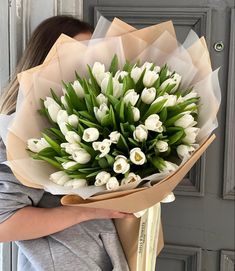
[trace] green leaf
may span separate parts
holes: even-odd
[[[137,142],[133,139],[129,137],[128,139],[130,143],[136,147],[140,147],[139,143]]]
[[[141,74],[140,78],[139,79],[136,84],[135,90],[138,94],[139,93],[144,89],[143,79],[146,71],[146,67]]]
[[[94,93],[96,96],[100,94],[100,87],[97,82],[93,74],[90,66],[88,65],[87,64],[88,68],[88,71],[90,76],[92,87],[93,85]]]
[[[36,159],[42,160],[50,164],[56,168],[62,170],[63,170],[62,166],[56,161],[52,159],[42,155],[37,155],[38,158]]]
[[[164,124],[166,126],[171,126],[179,119],[183,116],[182,112],[181,114],[179,114],[168,119]]]
[[[111,166],[112,167],[115,161],[114,157],[110,156],[112,155],[107,154],[105,157],[110,167]]]
[[[116,54],[115,54],[112,60],[110,65],[109,72],[114,76],[118,69],[118,58]]]
[[[147,111],[141,119],[144,121],[146,118],[147,120],[147,117],[153,114],[159,113],[162,109],[164,105],[167,100],[168,99],[164,99],[160,101],[151,105]]]
[[[111,73],[108,81],[108,83],[106,91],[106,95],[113,95],[113,78]]]
[[[126,112],[127,120],[130,124],[134,123],[134,116],[132,108],[132,106],[129,102],[128,105],[126,108]]]
[[[101,120],[101,124],[103,127],[107,127],[112,125],[112,120],[110,114],[109,113],[105,115]]]
[[[87,127],[92,128],[97,128],[98,130],[102,130],[102,127],[99,125],[95,123],[88,120],[83,119],[79,119],[79,123],[80,122],[86,125]]]
[[[184,129],[183,128],[178,126],[173,126],[175,127],[167,127],[166,130],[167,133],[170,134],[180,131],[184,131]]]
[[[90,95],[91,94],[85,94],[85,98],[84,96],[85,100],[86,107],[88,112],[93,115],[94,114],[93,109],[93,104],[92,99]]]
[[[123,151],[125,152],[129,152],[129,148],[127,143],[125,139],[122,134],[121,134],[117,143],[117,147]]]
[[[167,117],[167,107],[164,107],[161,111],[159,115],[161,122],[165,123],[164,122],[166,121]]]
[[[132,89],[135,89],[135,84],[133,80],[130,76],[129,73],[128,75],[124,77],[123,82],[123,96],[128,90]]]
[[[83,117],[90,121],[94,123],[97,123],[97,119],[92,115],[88,112],[86,111],[78,111],[78,115],[81,117]]]
[[[123,99],[121,99],[120,102],[119,117],[122,123],[123,122],[125,121],[125,104]]]
[[[65,137],[61,131],[59,130],[61,129],[53,128],[54,127],[48,129],[48,131],[49,131],[61,141],[64,142],[65,141]]]
[[[110,109],[109,113],[110,119],[111,119],[114,130],[117,130],[117,125],[114,111],[112,105],[110,105]]]
[[[159,75],[160,79],[160,83],[162,84],[167,78],[167,73],[168,69],[167,65],[164,65],[160,71]]]
[[[56,150],[52,149],[54,148],[48,147],[44,149],[37,153],[39,154],[37,155],[49,157],[53,157],[58,154],[57,153],[57,152],[54,151]]]
[[[171,145],[176,143],[185,136],[185,132],[182,130],[183,131],[179,131],[174,134],[174,135],[168,137],[168,144]]]
[[[50,88],[50,91],[53,98],[60,106],[61,104],[61,100],[60,99],[53,90],[54,89]]]
[[[163,158],[159,157],[153,157],[155,158],[149,157],[147,156],[148,159],[156,169],[160,170],[159,171],[164,169],[165,165],[165,162]]]
[[[79,172],[84,173],[88,173],[89,174],[94,172],[98,170],[100,170],[100,168],[99,167],[93,168],[94,167],[90,168],[82,168],[78,170]]]
[[[80,142],[78,144],[89,153],[92,157],[93,159],[96,155],[96,151],[90,146],[84,143]]]
[[[104,157],[103,157],[99,159],[98,162],[101,168],[104,169],[109,168],[110,167],[108,162],[107,161]]]
[[[133,64],[132,64],[127,60],[123,67],[123,71],[125,71],[129,73],[130,73],[133,67]]]
[[[49,137],[49,136],[44,133],[42,133],[42,134],[44,138],[48,143],[56,152],[56,153],[61,154],[61,148],[59,144],[55,141]]]
[[[110,105],[111,103],[114,108],[115,106],[119,101],[120,100],[115,97],[111,95],[106,95],[110,103]]]

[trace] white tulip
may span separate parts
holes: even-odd
[[[73,114],[69,116],[68,119],[68,123],[72,126],[76,128],[78,124],[79,120],[78,116],[74,114]]]
[[[108,103],[108,99],[104,94],[100,93],[96,98],[96,99],[100,106],[102,104],[107,104]]]
[[[77,150],[75,150],[72,154],[72,156],[73,160],[80,164],[86,164],[91,160],[91,156],[90,155],[87,151],[81,148]]]
[[[141,142],[145,141],[146,139],[147,141],[148,134],[148,130],[144,125],[140,124],[141,125],[138,125],[135,129],[133,133],[133,137],[136,141]]]
[[[153,70],[154,72],[159,73],[161,69],[161,67],[159,66],[155,66]]]
[[[177,100],[177,104],[181,103],[189,99],[195,98],[198,97],[198,93],[197,92],[193,90],[194,91],[192,91],[184,96],[179,96]],[[189,106],[191,106],[190,104]]]
[[[129,171],[130,167],[130,163],[129,165],[127,158],[126,157],[122,155],[117,155],[119,156],[115,157],[115,161],[113,165],[113,169],[115,173],[119,173],[124,174]]]
[[[84,98],[85,92],[84,94],[84,90],[83,88],[78,80],[76,80],[72,85],[73,88],[79,98]]]
[[[68,109],[69,107],[65,98],[65,96],[61,96],[61,103],[64,105],[65,109]]]
[[[27,145],[28,149],[32,151],[33,152],[37,153],[41,151],[46,148],[50,147],[49,143],[43,138],[39,139],[32,138],[27,141]]]
[[[94,107],[94,113],[96,117],[96,119],[100,122],[107,113],[109,110],[109,106],[108,108],[107,104],[103,103],[103,105],[102,103],[98,109],[98,107]]]
[[[200,129],[195,127],[188,127],[183,131],[187,134],[186,135],[183,139],[182,141],[187,144],[191,144],[195,143],[197,135]]]
[[[110,133],[109,137],[112,143],[117,144],[117,142],[118,142],[120,137],[120,133],[118,131],[114,131]]]
[[[51,121],[57,122],[57,118],[58,112],[62,109],[59,104],[55,103],[54,104],[50,104],[47,109],[51,119],[53,120]]]
[[[156,81],[159,77],[159,73],[158,75],[155,71],[151,71],[149,70],[147,71],[146,71],[143,78],[143,82],[144,86],[149,87],[151,87]]]
[[[135,105],[137,102],[139,98],[139,94],[136,93],[134,89],[132,89],[128,90],[125,94],[125,95],[123,99],[126,105],[127,104],[128,106],[129,102],[132,106],[136,106]]]
[[[50,175],[49,179],[53,182],[59,185],[63,185],[68,181],[70,180],[69,176],[63,171],[59,171],[57,172],[56,172]]]
[[[66,110],[59,110],[57,116],[57,120],[55,121],[59,124],[63,122],[68,122],[68,114]]]
[[[80,137],[76,132],[72,131],[68,131],[65,136],[65,138],[69,144],[70,143],[73,144],[81,141],[81,138]]]
[[[77,162],[71,161],[67,162],[62,163],[62,167],[66,170],[69,169],[69,168],[74,166],[77,165]]]
[[[166,99],[166,103],[165,101],[164,106],[165,107],[173,106],[177,104],[177,96],[175,95],[170,95],[166,93],[166,94],[163,95],[158,97],[153,103],[153,104],[161,101],[165,99]]]
[[[158,170],[163,173],[168,173],[176,171],[178,169],[178,165],[177,165],[173,163],[168,161],[164,161],[164,165],[165,164],[162,169]]]
[[[103,172],[99,172],[96,176],[94,185],[97,186],[101,186],[107,183],[110,178],[111,178],[111,174],[105,171],[101,171]]]
[[[44,99],[44,104],[45,108],[47,108],[51,105],[56,104],[58,105],[54,99],[50,97],[46,97],[45,101]]]
[[[92,73],[96,80],[99,85],[101,85],[102,80],[104,79],[106,75],[105,71],[105,67],[104,64],[99,63],[101,62],[95,62],[92,68]]]
[[[122,81],[124,77],[128,75],[128,72],[124,71],[122,71],[118,70],[115,75],[114,78],[117,80],[119,80],[121,77]]]
[[[179,74],[176,73],[172,76],[174,77],[169,78],[162,83],[160,87],[160,89],[164,89],[167,85],[171,85],[175,84],[175,86],[171,89],[171,93],[172,93],[176,90],[177,90],[178,87],[181,81],[181,77],[182,78]]]
[[[84,130],[82,139],[87,142],[91,142],[96,141],[99,137],[99,132],[97,128],[88,128]]]
[[[145,126],[148,130],[153,131],[160,133],[163,131],[162,122],[160,120],[159,115],[155,114],[153,114],[149,116],[145,121]]]
[[[135,122],[139,121],[140,117],[140,112],[138,108],[136,107],[132,107],[132,109],[133,117]]]
[[[115,190],[119,187],[119,183],[116,177],[111,177],[106,184],[106,189],[109,190]]]
[[[63,122],[59,124],[60,131],[61,131],[64,136],[69,132],[68,128],[67,127],[67,123],[65,122]]]
[[[142,72],[145,68],[146,70],[146,71],[151,69],[153,65],[153,63],[147,62],[146,62],[142,65],[141,69],[142,67]]]
[[[101,152],[102,153],[98,156],[101,158],[105,156],[109,153],[111,144],[112,144],[112,141],[107,139],[104,139],[104,140],[100,142],[99,140],[99,142],[97,141],[92,143],[92,146],[94,150],[97,150]]]
[[[189,114],[184,114],[181,118],[176,121],[175,121],[174,125],[177,126],[184,128],[191,127],[195,125],[196,124],[197,124],[196,120],[195,122],[193,116]]]
[[[117,98],[118,98],[122,95],[123,91],[123,84],[118,81],[118,80],[114,78],[112,79],[113,81],[113,96]],[[105,94],[107,90],[109,79],[109,77],[106,77],[102,80],[101,85],[101,90],[103,94]]]
[[[194,146],[186,145],[180,144],[182,145],[177,146],[176,150],[178,155],[180,158],[180,159],[184,160],[182,159],[187,158],[195,151],[196,147],[196,143]]]
[[[168,143],[165,141],[160,140],[158,141],[157,142],[155,146],[156,148],[159,152],[164,152],[168,150]]]
[[[150,104],[154,101],[156,94],[156,90],[153,86],[152,88],[144,88],[144,90],[142,92],[141,96],[141,100],[146,104]]]
[[[72,143],[62,143],[60,146],[65,149],[65,152],[72,155],[75,151],[79,151],[81,147],[79,147],[81,146],[75,143],[70,144]]]
[[[85,187],[88,185],[86,180],[84,179],[74,179],[70,180],[63,185],[66,187],[70,187],[74,189]]]
[[[127,177],[124,178],[121,182],[122,187],[124,185],[126,185],[132,183],[138,183],[141,179],[141,177],[140,176],[135,174],[132,172],[130,172]]]
[[[131,162],[137,165],[142,165],[146,162],[146,158],[145,154],[141,151],[141,149],[137,147],[138,148],[133,148],[130,152],[130,158]]]
[[[136,84],[140,78],[141,75],[143,71],[141,68],[137,67],[133,67],[131,71],[131,75],[130,73],[132,79],[133,79]]]

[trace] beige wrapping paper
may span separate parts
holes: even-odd
[[[118,49],[118,56],[122,63],[126,58],[130,60],[137,59],[145,60],[147,50],[151,50],[151,57],[157,57],[164,60],[167,59],[172,64],[172,68],[176,70],[182,67],[188,72],[187,62],[190,57],[191,61],[190,65],[194,68],[188,73],[188,78],[195,83],[203,79],[211,73],[211,68],[210,61],[204,38],[199,39],[193,43],[188,42],[188,49],[178,50],[178,45],[173,25],[171,21],[163,23],[139,30],[117,19],[113,20],[106,34],[106,40],[97,40],[91,47],[88,42],[78,42],[64,35],[59,38],[49,53],[43,64],[32,69],[23,72],[18,77],[25,101],[21,106],[19,111],[19,115],[16,120],[10,128],[7,139],[7,157],[12,170],[15,175],[24,185],[36,188],[43,188],[49,174],[53,172],[53,168],[45,163],[28,159],[28,154],[25,149],[27,139],[31,137],[39,137],[40,130],[47,125],[35,114],[30,114],[38,109],[37,99],[46,97],[47,90],[53,87],[57,93],[61,93],[61,89],[60,85],[61,79],[68,80],[72,80],[71,70],[76,69],[86,63],[92,64],[96,60],[92,54],[93,49],[107,52],[103,63],[107,64],[114,49]],[[100,195],[93,196],[85,200],[76,195],[67,195],[62,198],[61,202],[65,205],[74,205],[86,207],[103,208],[125,212],[134,213],[150,207],[159,202],[170,193],[183,178],[215,138],[214,134],[203,143],[186,163],[181,166],[178,170],[166,178],[160,181],[150,188],[144,187],[125,191],[121,191]],[[139,219],[132,219],[114,220],[125,253],[130,267],[131,271],[136,271],[136,262],[137,242],[139,230]],[[158,240],[158,254],[163,246],[163,236],[161,227]],[[75,52],[79,50],[85,59],[76,58],[76,63],[71,52]],[[26,118],[28,123],[24,123],[25,131],[22,131],[21,124]],[[37,120],[41,125],[37,127],[31,124]],[[112,44],[122,44],[122,46],[113,47]],[[218,109],[218,105],[213,107],[214,113]],[[32,179],[36,172],[37,180]],[[165,41],[170,39],[171,41],[167,45]],[[187,80],[185,84],[191,83]],[[82,69],[82,73],[86,72]]]

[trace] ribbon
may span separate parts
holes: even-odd
[[[160,202],[149,208],[133,214],[140,219],[140,224],[138,241],[137,262],[137,266],[136,271],[154,271],[156,264],[158,239],[159,235],[161,220],[161,203],[169,203],[174,201],[175,197],[173,193],[171,193]]]

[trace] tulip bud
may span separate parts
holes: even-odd
[[[62,123],[63,122],[68,122],[68,114],[66,110],[59,110],[57,116],[57,120],[56,120],[58,124]]]
[[[100,93],[96,98],[96,99],[100,106],[102,104],[107,104],[108,103],[108,99],[104,94]]]
[[[72,144],[82,141],[81,140],[80,136],[75,132],[73,131],[68,131],[65,136],[65,138],[67,141],[68,142]]]
[[[139,94],[136,93],[134,89],[131,89],[127,91],[123,99],[126,105],[127,104],[128,106],[129,102],[132,106],[136,106],[135,105],[137,102],[139,98]]]
[[[77,150],[72,153],[72,156],[73,160],[80,164],[87,164],[91,159],[91,157],[89,153],[85,150],[81,148]]]
[[[110,133],[109,137],[112,143],[117,144],[118,141],[120,137],[120,133],[116,131],[114,131]]]
[[[80,149],[80,145],[79,145],[75,143],[62,143],[60,146],[65,149],[65,152],[72,155],[73,153],[73,152],[81,150]]]
[[[100,142],[96,141],[98,142],[93,142],[92,145],[93,149],[96,150],[100,151],[102,153],[98,156],[101,158],[105,156],[109,153],[111,144],[112,144],[112,141],[107,139],[104,139],[104,140]]]
[[[65,122],[63,122],[59,124],[60,131],[61,131],[63,135],[66,135],[68,132],[69,131],[67,127],[67,123]]]
[[[116,177],[111,177],[106,184],[106,189],[109,190],[115,190],[119,187],[119,183]]]
[[[117,80],[119,80],[121,77],[122,81],[124,77],[128,75],[128,72],[124,71],[122,71],[118,70],[115,75],[114,78]]]
[[[162,169],[159,169],[160,172],[164,173],[168,173],[176,171],[178,169],[178,165],[177,165],[173,163],[168,161],[164,161],[164,165]]]
[[[72,126],[76,128],[77,128],[77,127],[79,120],[78,116],[74,114],[73,114],[69,116],[68,119],[68,123]]]
[[[182,160],[189,157],[195,150],[196,146],[195,147],[191,145],[191,146],[180,144],[182,145],[177,146],[176,150],[178,155],[181,160]]]
[[[57,121],[57,117],[58,113],[61,109],[60,104],[59,106],[56,102],[54,103],[49,105],[47,109],[48,110],[48,114],[49,114],[51,119],[53,119],[51,120],[55,122]]]
[[[153,86],[152,88],[145,88],[142,92],[141,96],[141,100],[146,104],[150,104],[154,101],[156,94],[156,90]]]
[[[118,80],[114,78],[112,79],[113,81],[113,96],[117,98],[118,98],[122,95],[123,91],[123,84],[118,81]],[[103,94],[105,94],[108,86],[109,78],[110,77],[106,77],[102,80],[101,85],[101,90]]]
[[[133,117],[135,122],[139,121],[140,117],[140,112],[138,108],[136,107],[132,107],[132,109]]]
[[[124,178],[121,182],[121,186],[133,183],[136,183],[136,185],[140,182],[141,178],[140,176],[135,174],[131,172],[131,173],[128,174],[128,176]]]
[[[65,98],[65,96],[61,96],[61,103],[64,105],[65,109],[68,109],[69,107]]]
[[[102,64],[99,62],[95,62],[92,68],[92,73],[96,80],[99,85],[101,85],[101,83],[104,78],[106,73],[105,72],[105,68],[104,64]]]
[[[44,99],[44,104],[45,108],[49,109],[48,108],[49,106],[53,104],[57,104],[58,105],[54,99],[50,97],[46,97],[45,101]]]
[[[83,188],[81,187],[86,187],[88,185],[86,180],[84,179],[74,179],[70,180],[63,185],[66,187],[72,187],[74,189]]]
[[[63,171],[59,171],[57,172],[56,172],[50,175],[49,179],[53,182],[59,185],[63,185],[68,181],[70,180],[69,176]]]
[[[156,148],[159,152],[166,152],[168,149],[168,143],[164,141],[160,140],[158,141],[157,142],[155,146]]]
[[[160,89],[164,89],[167,85],[176,85],[171,89],[171,93],[172,93],[177,90],[178,87],[181,81],[181,76],[179,74],[175,73],[171,78],[169,78],[162,83],[160,87]]]
[[[70,161],[62,163],[62,167],[66,170],[69,169],[69,168],[74,166],[78,164],[77,163],[73,161]]]
[[[200,129],[195,127],[186,127],[184,131],[186,135],[183,139],[182,141],[187,144],[191,144],[195,143],[196,139],[196,137],[198,134]]]
[[[99,172],[96,176],[95,180],[96,180],[94,184],[96,186],[101,186],[107,183],[108,181],[111,177],[110,173],[109,173],[105,171],[101,171],[103,172]]]
[[[145,126],[148,130],[153,131],[160,133],[163,131],[162,122],[161,123],[159,116],[157,114],[153,114],[149,116],[145,121]]]
[[[132,79],[133,79],[135,83],[137,83],[143,71],[142,69],[138,67],[134,67],[133,69],[132,67],[131,73],[132,74],[130,74]]]
[[[97,128],[88,128],[84,130],[82,139],[87,142],[91,142],[96,141],[99,137],[99,132]]]
[[[128,171],[129,171],[130,167],[130,164],[128,162],[126,157],[121,155],[117,155],[119,156],[115,157],[115,161],[113,165],[113,169],[115,173],[119,173],[124,174]]]
[[[146,71],[151,69],[153,65],[153,63],[147,62],[146,62],[142,65],[141,69],[142,67],[142,72],[145,68],[146,70]]]
[[[133,148],[130,152],[130,158],[131,162],[137,165],[143,165],[146,161],[146,157],[144,153],[142,152],[140,148]]]
[[[158,75],[156,72],[148,70],[149,71],[146,71],[144,75],[143,82],[144,86],[149,87],[151,87],[156,81],[159,77],[159,73]]]
[[[102,103],[98,109],[98,107],[94,107],[94,113],[96,117],[96,119],[100,122],[107,113],[109,110],[109,106],[108,108],[107,104],[103,103],[103,105]]]
[[[138,125],[133,133],[133,137],[136,141],[141,142],[145,141],[146,139],[147,141],[148,133],[148,129],[143,125],[139,125],[139,127]]]
[[[72,85],[73,88],[79,98],[84,98],[85,92],[84,94],[84,90],[83,88],[78,80],[76,80]]]
[[[184,115],[179,119],[176,121],[175,121],[174,125],[177,126],[184,128],[190,127],[195,125],[196,124],[197,124],[196,120],[195,122],[193,116],[189,114],[186,114]]]
[[[32,138],[27,141],[28,149],[32,151],[33,152],[37,153],[41,151],[46,148],[50,147],[49,143],[43,138],[39,139],[36,139]]]

